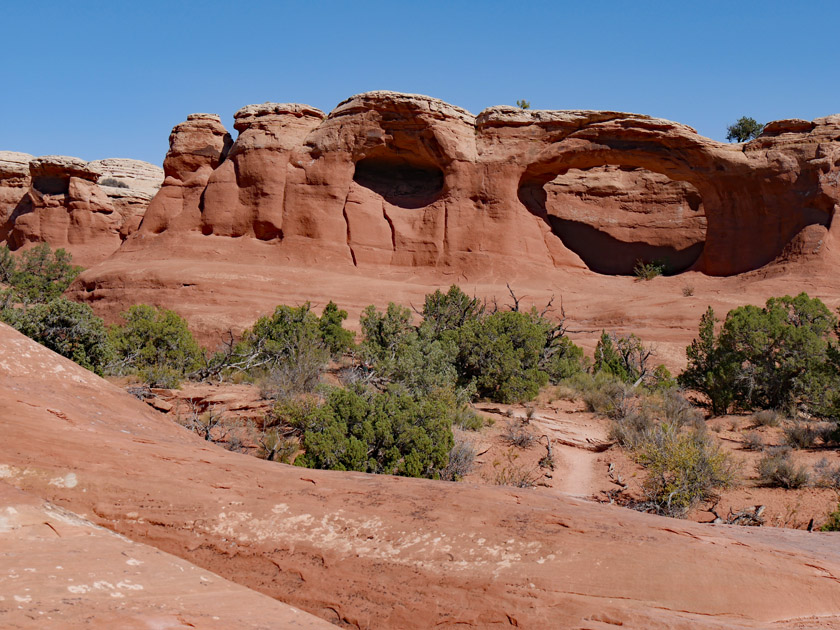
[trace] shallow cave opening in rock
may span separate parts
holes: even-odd
[[[44,194],[66,194],[69,189],[69,177],[45,175],[38,175],[33,178],[32,185],[34,189]]]
[[[444,173],[440,168],[433,164],[394,157],[369,157],[361,160],[355,164],[354,181],[360,185],[373,191],[383,197],[390,204],[405,208],[421,208],[433,203],[440,195],[444,186]]]
[[[706,237],[706,218],[701,196],[696,188],[688,182],[670,179],[667,175],[632,166],[605,165],[585,169],[569,168],[554,175],[531,179],[523,178],[519,191],[520,200],[534,214],[544,220],[568,248],[577,254],[591,270],[608,275],[633,275],[638,262],[659,262],[669,274],[679,273],[691,267],[701,255]]]

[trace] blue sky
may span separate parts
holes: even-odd
[[[71,154],[89,160],[107,157],[131,157],[161,164],[171,127],[193,112],[215,112],[232,131],[232,114],[243,105],[267,101],[308,103],[327,111],[350,95],[379,88],[428,94],[478,113],[483,108],[527,98],[536,109],[611,109],[655,115],[689,124],[705,135],[723,141],[726,126],[744,114],[763,122],[786,117],[812,118],[840,112],[840,50],[837,45],[840,2],[716,1],[695,2],[472,2],[325,1],[271,2],[49,1],[3,4],[0,23],[5,54],[0,115],[0,148],[36,154]]]

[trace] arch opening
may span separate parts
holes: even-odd
[[[662,264],[669,275],[687,270],[696,263],[702,253],[706,237],[706,215],[700,193],[691,183],[672,179],[667,175],[635,166],[621,165],[603,165],[586,168],[558,169],[552,179],[548,179],[551,175],[531,180],[523,179],[519,191],[519,198],[528,209],[547,223],[553,233],[593,271],[608,275],[632,275],[638,262],[656,262]]]
[[[390,204],[409,209],[425,207],[435,202],[440,196],[444,187],[444,172],[434,164],[412,161],[406,158],[385,156],[365,158],[356,163],[353,180],[360,185],[371,190],[381,196]]]

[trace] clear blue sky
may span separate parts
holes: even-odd
[[[703,134],[723,141],[726,125],[745,114],[762,122],[787,117],[813,118],[840,112],[839,2],[739,1],[602,2],[390,1],[207,2],[165,1],[32,1],[2,3],[3,94],[0,100],[0,148],[36,154],[71,154],[89,160],[107,157],[131,157],[161,164],[171,127],[193,112],[215,112],[232,131],[232,114],[243,105],[267,101],[307,103],[328,111],[351,94],[377,89],[425,93],[478,113],[483,108],[527,98],[535,109],[611,109],[655,115],[689,124]]]

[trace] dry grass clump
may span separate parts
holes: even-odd
[[[482,429],[486,425],[485,418],[470,407],[465,405],[456,409],[453,413],[453,426],[460,428],[464,430],[475,431]]]
[[[767,409],[756,412],[752,416],[753,426],[758,427],[779,427],[784,417],[777,410]]]
[[[538,437],[528,429],[522,422],[514,420],[515,421],[508,421],[501,435],[502,439],[512,446],[527,449],[534,445]]]
[[[809,449],[814,447],[820,435],[818,429],[811,424],[804,422],[797,422],[784,428],[784,435],[785,443],[792,448],[801,449]]]
[[[767,453],[757,464],[757,471],[760,479],[768,486],[789,489],[796,489],[806,486],[810,480],[810,476],[805,467],[794,463],[791,453],[790,448],[781,448]]]
[[[531,468],[521,463],[517,462],[518,454],[511,449],[507,453],[503,462],[498,461],[494,462],[494,473],[491,481],[496,485],[510,486],[520,488],[530,488],[535,487],[543,475],[538,469]]]
[[[840,491],[840,466],[831,466],[827,459],[823,458],[814,466],[815,480],[815,485],[826,488],[832,488]]]
[[[756,432],[751,432],[744,435],[743,449],[751,451],[764,451],[765,445],[762,436]]]
[[[460,480],[473,470],[477,454],[477,450],[471,440],[462,434],[455,432],[454,437],[454,443],[449,455],[449,462],[445,468],[441,471],[441,477],[443,480],[456,481]]]

